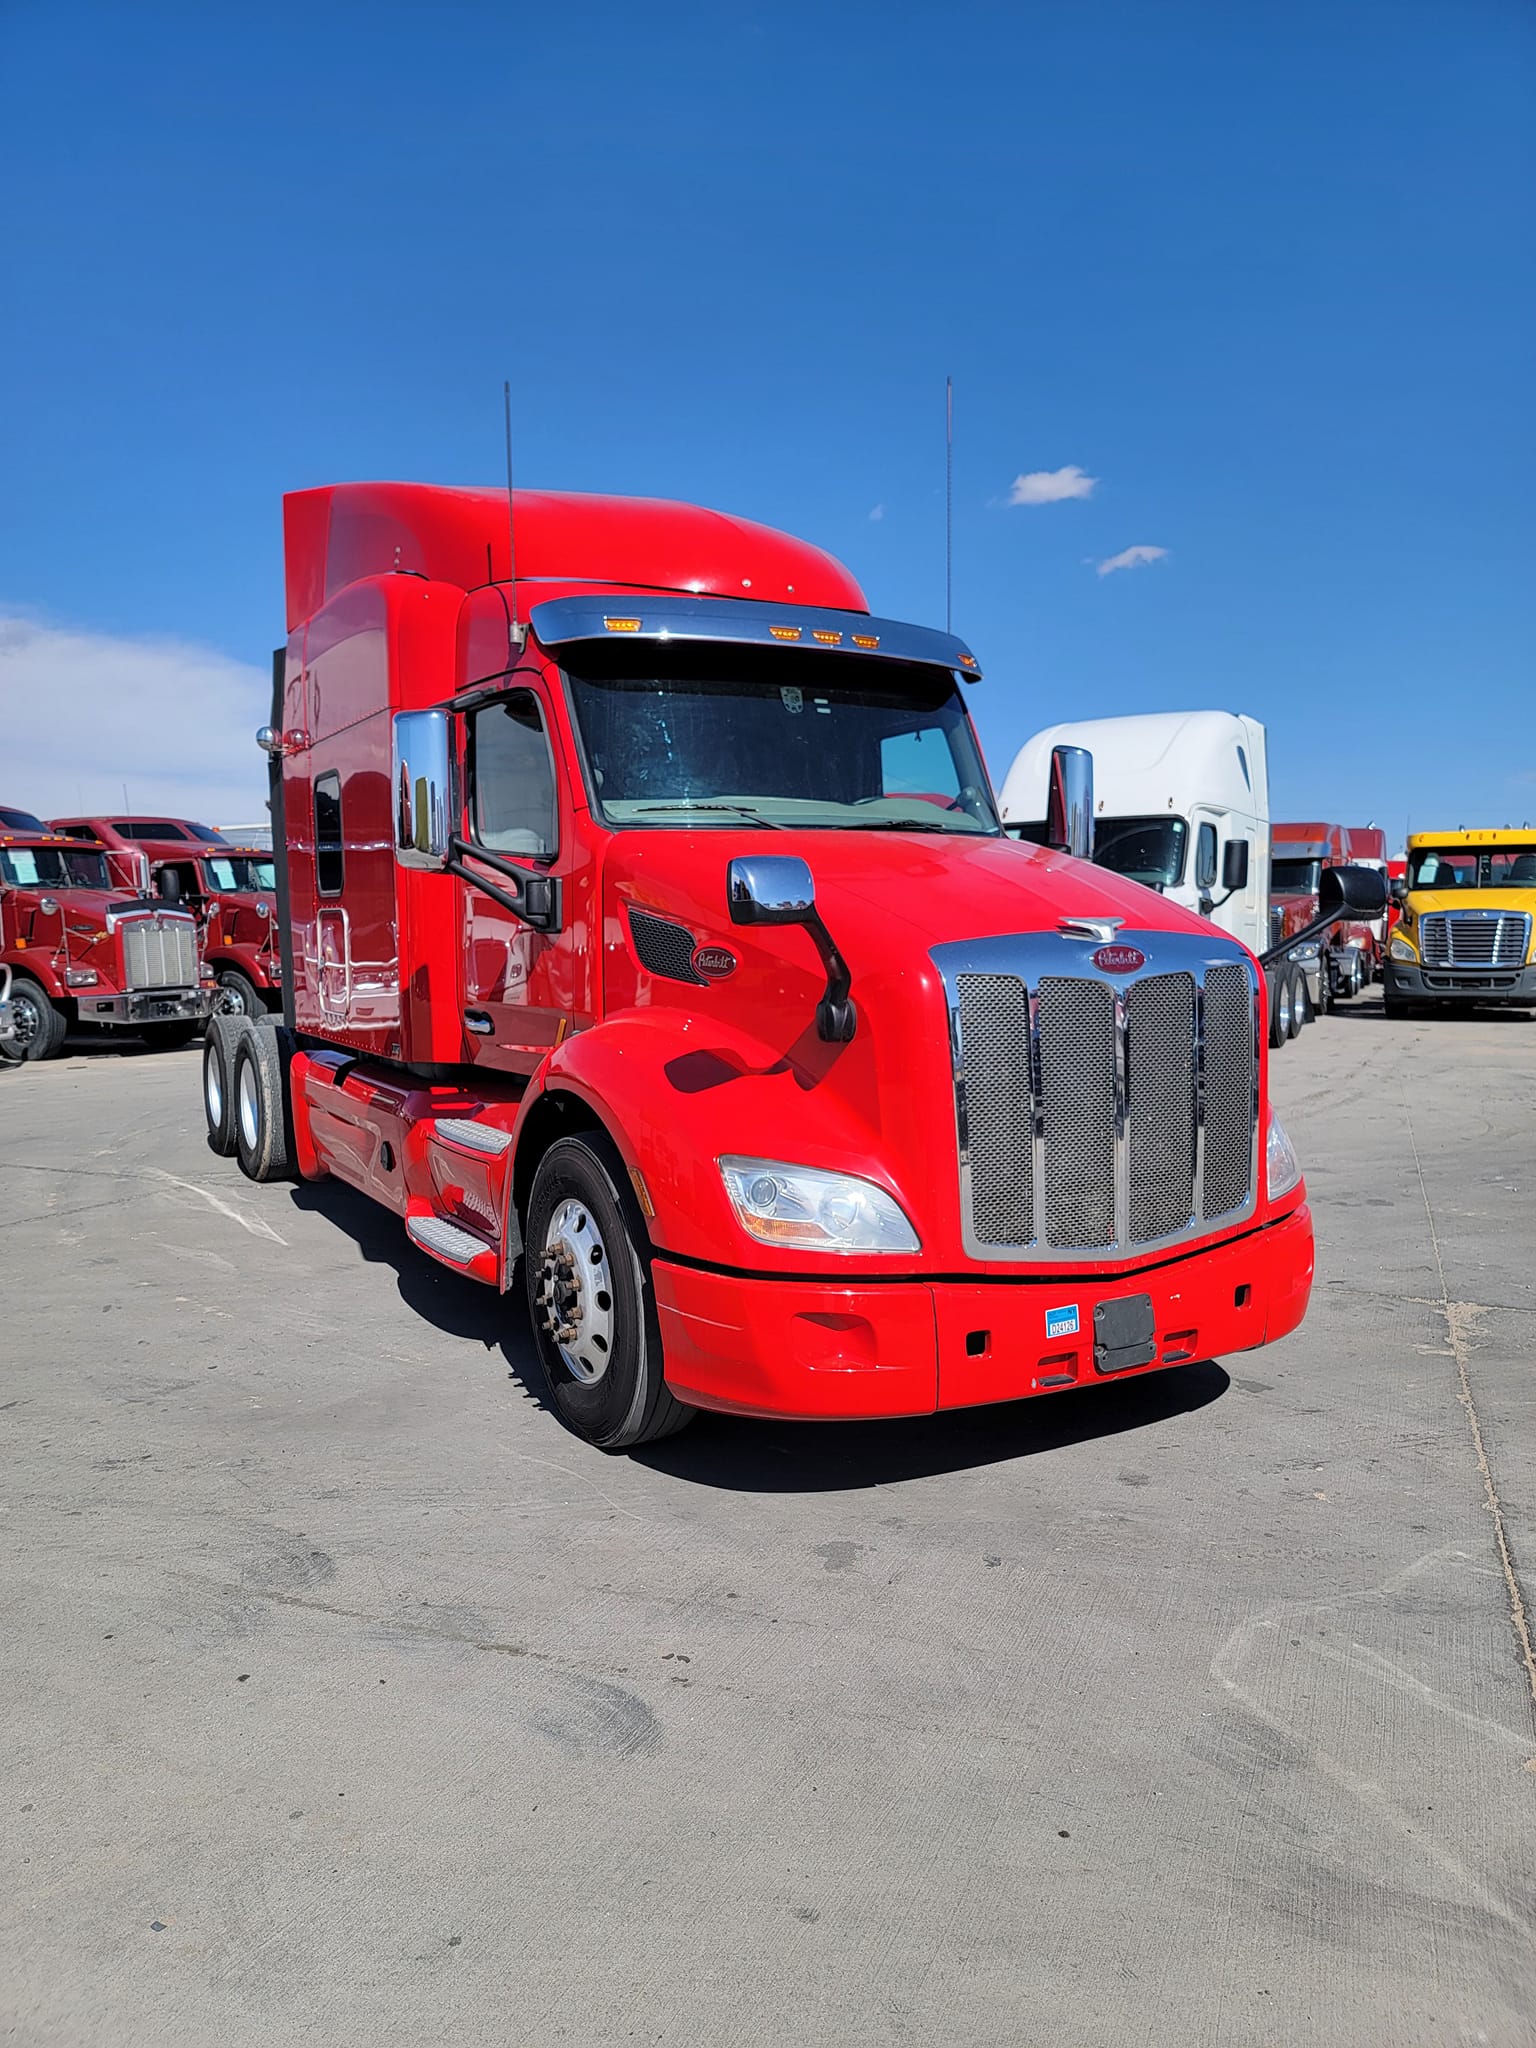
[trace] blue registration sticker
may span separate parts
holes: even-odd
[[[1047,1340],[1077,1334],[1080,1329],[1079,1312],[1077,1303],[1046,1310],[1045,1328]]]

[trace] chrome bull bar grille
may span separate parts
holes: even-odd
[[[1259,1055],[1263,1008],[1258,976],[1247,956],[1219,940],[1155,933],[1121,933],[1116,943],[1142,955],[1142,967],[1106,973],[1093,964],[1095,941],[1042,934],[951,944],[933,950],[949,1004],[964,1232],[968,1249],[977,1257],[1016,1260],[1119,1256],[1153,1250],[1244,1220],[1256,1203]]]
[[[123,919],[119,922],[124,952],[125,986],[128,990],[198,987],[199,976],[194,925],[189,917],[172,917],[158,914]]]

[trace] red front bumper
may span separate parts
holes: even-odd
[[[858,1285],[727,1275],[656,1261],[653,1269],[669,1386],[680,1399],[697,1406],[758,1415],[813,1419],[891,1417],[1021,1398],[1104,1381],[1094,1362],[1094,1308],[1103,1301],[1142,1293],[1151,1297],[1158,1353],[1149,1364],[1107,1375],[1116,1378],[1254,1348],[1294,1330],[1305,1314],[1314,1270],[1310,1212],[1303,1204],[1281,1221],[1237,1241],[1146,1270],[1087,1281],[1037,1275],[984,1283],[903,1281]],[[1047,1336],[1047,1311],[1062,1334]]]

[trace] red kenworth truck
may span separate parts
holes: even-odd
[[[66,1034],[75,1025],[129,1030],[155,1050],[183,1045],[197,1032],[209,1012],[210,994],[201,985],[194,919],[183,909],[138,893],[126,863],[104,846],[43,831],[0,832],[0,960],[12,970],[11,1002],[12,1034],[0,1044],[0,1055],[15,1061],[45,1059],[62,1051]]]
[[[204,965],[215,981],[214,1011],[257,1016],[281,1005],[274,861],[270,848],[237,844],[213,829],[186,819],[103,816],[53,820],[52,830],[74,837],[97,839],[112,848],[140,852],[147,858],[156,889],[166,890],[162,876],[174,876],[173,899],[185,904],[197,921]]]
[[[668,1434],[699,1408],[802,1418],[903,1416],[1075,1387],[1262,1345],[1296,1327],[1312,1284],[1312,1232],[1299,1165],[1266,1096],[1266,999],[1254,956],[1207,921],[1061,849],[1086,846],[1093,805],[1077,749],[1054,757],[1048,847],[1005,837],[964,700],[979,663],[950,635],[871,616],[853,575],[815,547],[761,526],[677,503],[519,492],[512,581],[507,496],[495,492],[359,483],[286,498],[287,647],[276,656],[271,755],[285,1014],[283,1023],[215,1018],[203,1056],[209,1141],[256,1179],[336,1176],[396,1211],[417,1247],[456,1272],[507,1290],[519,1264],[552,1403],[573,1431],[610,1450]]]

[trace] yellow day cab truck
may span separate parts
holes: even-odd
[[[1401,914],[1390,936],[1384,971],[1384,1002],[1389,1017],[1434,1007],[1485,1004],[1536,1006],[1536,959],[1533,955],[1533,929],[1536,925],[1536,830],[1528,827],[1417,833],[1407,839],[1407,875],[1392,886]]]

